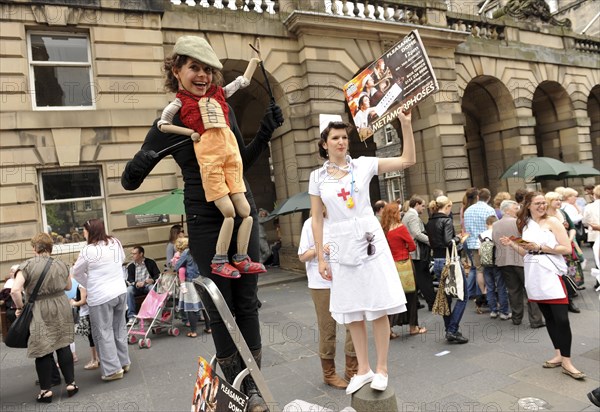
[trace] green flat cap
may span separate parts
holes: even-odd
[[[197,36],[182,36],[177,41],[173,49],[174,53],[191,57],[216,69],[221,70],[223,67],[220,61],[212,48],[205,39]]]

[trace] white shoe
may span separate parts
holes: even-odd
[[[350,395],[351,394],[357,391],[361,388],[366,384],[372,382],[375,375],[373,371],[369,370],[366,374],[362,375],[354,375],[351,379],[346,389],[346,394]]]
[[[380,391],[385,391],[387,387],[388,383],[388,376],[384,376],[383,374],[378,373],[374,375],[374,376],[370,386],[372,389]]]
[[[501,314],[500,317],[501,320],[508,320],[512,318],[512,313],[507,313],[509,314]]]
[[[134,325],[135,322],[135,318],[130,318],[127,322],[126,326],[129,327],[133,325]]]

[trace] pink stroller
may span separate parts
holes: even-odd
[[[128,330],[128,344],[134,344],[137,342],[140,348],[151,348],[151,340],[148,336],[150,331],[154,334],[161,333],[164,327],[169,336],[179,336],[179,329],[174,327],[175,299],[172,299],[172,305],[168,308],[169,297],[174,295],[176,284],[170,279],[162,279],[166,276],[162,275],[147,295],[143,302],[134,322]],[[145,324],[150,320],[150,324],[146,329]],[[143,336],[139,341],[137,336]],[[158,294],[157,290],[163,292]]]

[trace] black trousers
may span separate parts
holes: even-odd
[[[52,385],[52,381],[61,380],[59,375],[57,380],[55,375],[53,376],[56,369],[53,352],[50,353],[39,358],[35,358],[35,364],[41,390],[50,390]],[[59,366],[62,373],[67,384],[70,384],[74,382],[74,371],[73,356],[69,346],[56,350]]]
[[[524,317],[525,299],[527,299],[524,283],[524,268],[519,266],[503,266],[499,268],[506,284],[512,316],[513,323],[520,323]],[[529,321],[532,326],[540,326],[543,322],[542,314],[536,303],[531,302],[527,302]]]
[[[432,277],[429,270],[429,261],[425,260],[413,260],[415,279],[417,288],[423,295],[429,307],[432,307],[435,300],[435,294],[434,290]]]
[[[237,325],[250,350],[262,349],[258,314],[258,275],[243,274],[239,279],[231,279],[212,274],[210,265],[214,255],[219,232],[223,221],[222,217],[208,219],[202,216],[188,215],[188,226],[190,250],[202,276],[210,278],[218,288],[235,319]],[[217,358],[226,358],[237,352],[237,348],[226,327],[216,307],[205,290],[199,290],[203,302],[209,314],[213,340],[215,344]],[[254,212],[252,231],[248,248],[248,254],[253,261],[258,262],[260,253],[258,230],[258,218]],[[237,232],[241,219],[236,218],[229,254],[229,258],[237,252],[236,247]]]
[[[568,315],[568,305],[564,304],[552,304],[538,303],[539,308],[543,314],[546,321],[546,328],[553,344],[554,348],[559,350],[562,356],[567,357],[571,356],[572,335]]]

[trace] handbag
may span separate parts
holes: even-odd
[[[416,291],[416,284],[411,259],[407,259],[402,261],[395,261],[396,268],[399,275],[402,286],[405,293],[410,293]]]
[[[77,307],[72,307],[72,311],[74,324],[78,324],[80,320],[79,308]]]
[[[29,297],[28,301],[24,306],[21,314],[11,325],[6,336],[5,343],[7,347],[16,348],[27,348],[30,335],[30,326],[33,316],[33,306],[39,290],[48,271],[52,263],[53,259],[49,258],[32,293]]]
[[[464,298],[464,285],[461,265],[459,256],[458,256],[455,242],[452,240],[452,250],[450,254],[446,248],[446,263],[441,273],[447,272],[444,288],[446,295],[457,298],[462,301]]]

